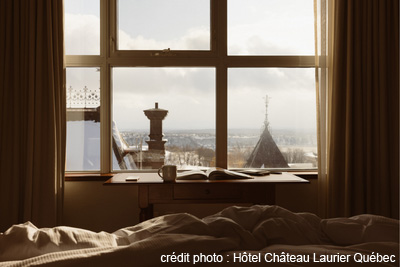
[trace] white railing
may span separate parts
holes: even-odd
[[[72,86],[70,86],[67,90],[67,108],[96,108],[100,106],[100,88],[98,89],[90,89],[85,86],[84,88],[78,89],[72,88]]]

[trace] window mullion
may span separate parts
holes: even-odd
[[[227,55],[227,0],[221,0],[223,1],[218,1],[217,12],[213,13],[217,16],[217,56],[218,63],[216,73],[216,166],[218,167],[227,168],[227,97],[227,68],[225,62]]]
[[[101,173],[109,173],[111,170],[111,118],[110,81],[110,70],[107,64],[103,64],[101,68],[100,75],[101,77],[100,82],[102,90],[101,91],[101,110],[100,114],[101,126],[101,167]]]
[[[216,167],[227,168],[227,68],[223,65],[217,66],[216,77],[217,82],[216,87],[217,88],[216,93]]]
[[[297,68],[302,67],[306,68],[315,66],[315,56],[227,56],[225,62],[228,67],[275,67],[288,68],[295,67]]]
[[[101,126],[101,136],[100,134],[101,142],[101,151],[100,149],[101,159],[100,157],[101,162],[100,169],[101,173],[107,173],[111,172],[111,158],[112,154],[111,147],[111,105],[110,74],[110,70],[107,62],[110,54],[109,49],[108,41],[110,38],[110,31],[107,25],[109,25],[110,19],[109,12],[108,14],[109,6],[108,8],[109,1],[105,0],[100,0],[100,22],[101,20],[100,28],[101,26],[100,35],[100,47],[101,55],[103,60],[101,66],[100,75],[101,97],[101,108],[100,112]]]

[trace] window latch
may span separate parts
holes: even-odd
[[[170,48],[166,48],[168,49],[164,49],[160,52],[156,52],[150,54],[153,56],[176,56],[176,54],[172,52]]]

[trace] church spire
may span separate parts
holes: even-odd
[[[246,162],[245,168],[287,168],[289,167],[281,152],[273,139],[269,127],[268,112],[269,98],[266,94],[265,101],[265,105],[266,109],[265,113],[264,128],[258,141],[252,152]]]
[[[269,99],[268,95],[266,95],[265,100],[265,114],[264,127],[268,129],[269,131],[269,127],[268,112]]]

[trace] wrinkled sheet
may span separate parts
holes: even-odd
[[[162,263],[161,259],[167,255],[222,255],[225,261],[219,263],[215,261],[198,263],[195,266],[231,266],[233,258],[239,259],[238,255],[258,254],[262,261],[253,263],[236,261],[235,265],[251,266],[264,265],[273,266],[274,264],[265,262],[264,257],[266,253],[270,255],[286,253],[297,255],[307,255],[314,256],[330,254],[344,254],[353,256],[357,253],[368,255],[380,253],[394,255],[396,263],[382,263],[381,266],[399,266],[399,221],[376,215],[362,215],[346,218],[322,219],[311,213],[294,213],[277,206],[253,206],[251,207],[230,207],[214,215],[200,219],[192,215],[184,213],[161,216],[130,227],[123,228],[111,233],[102,232],[98,233],[82,229],[64,226],[38,229],[30,222],[13,226],[5,232],[0,234],[0,266],[30,266],[34,265],[49,266],[161,266],[177,265],[177,263]],[[314,264],[297,262],[295,263],[279,262],[278,266],[306,266]],[[194,266],[192,259],[191,259],[178,266]],[[353,266],[352,263],[338,264],[338,266]],[[362,266],[369,265],[363,262]],[[377,266],[376,262],[371,266]]]

